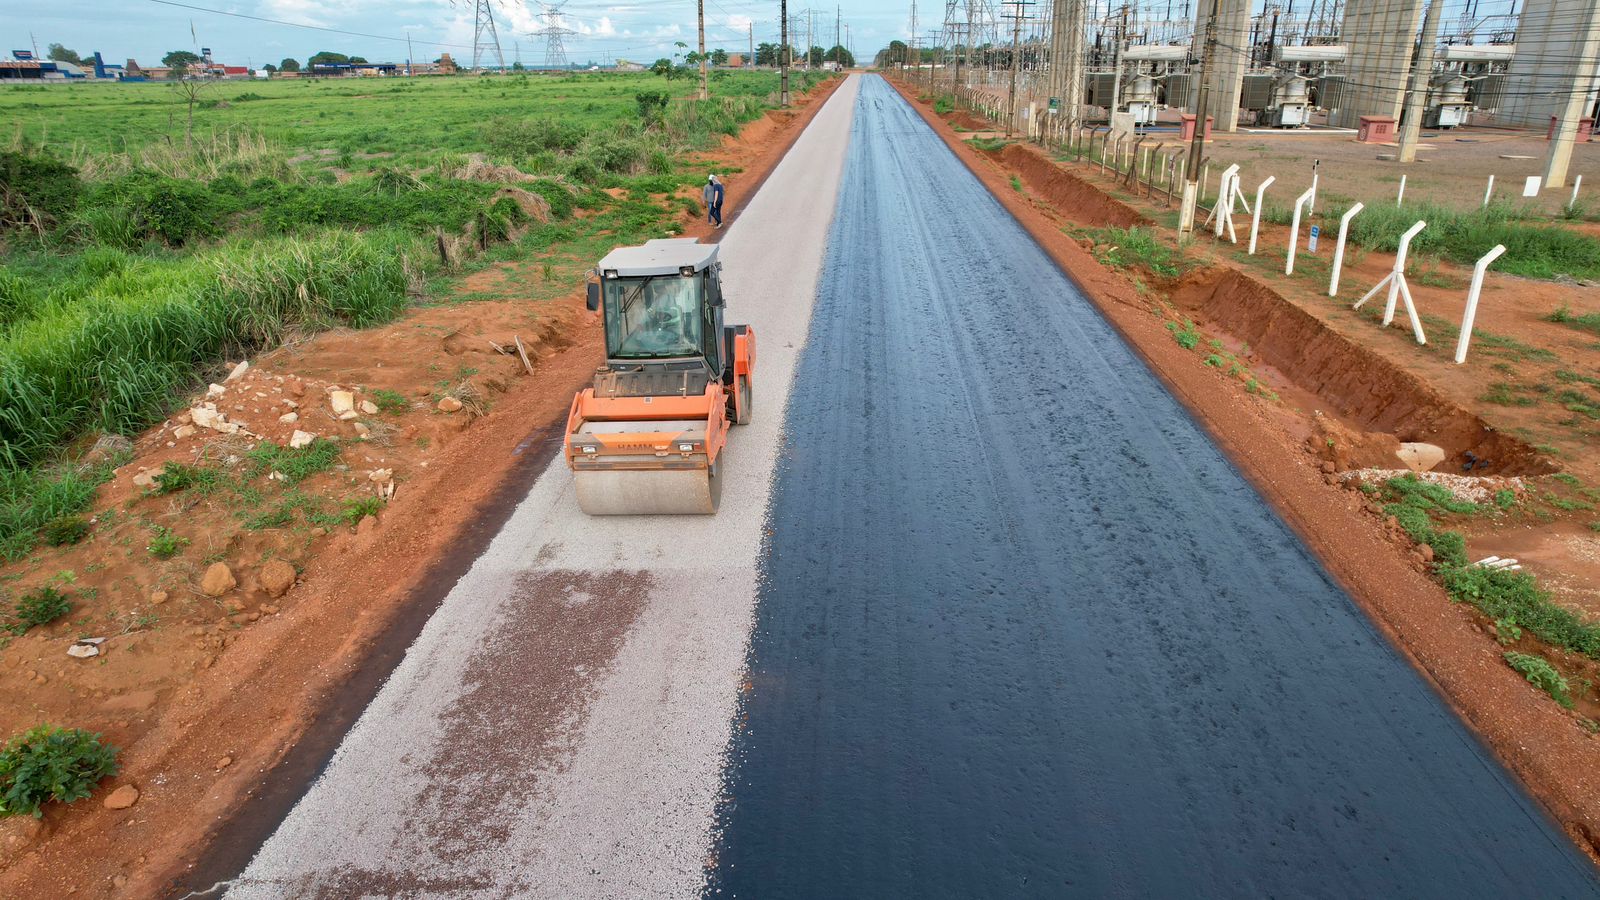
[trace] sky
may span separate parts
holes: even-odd
[[[86,56],[98,49],[106,61],[120,63],[129,58],[154,66],[168,50],[210,47],[218,63],[259,66],[291,56],[300,60],[322,49],[360,56],[375,61],[404,62],[408,33],[416,60],[431,60],[446,51],[463,64],[470,62],[473,37],[473,0],[221,0],[181,0],[181,7],[149,0],[0,0],[0,56],[11,50],[60,43]],[[696,46],[695,0],[567,0],[559,24],[576,33],[563,37],[568,60],[581,63],[625,59],[646,62],[681,51],[674,42]],[[755,43],[778,40],[779,6],[778,0],[706,0],[707,48],[745,52],[753,26]],[[547,39],[530,33],[547,25],[535,0],[491,0],[507,66],[518,58],[527,66],[544,63]],[[909,0],[854,0],[842,13],[855,52],[867,58],[904,30]],[[832,46],[835,8],[816,6],[814,44]],[[805,0],[789,0],[790,19],[804,29]],[[217,10],[291,23],[277,24],[222,15]],[[363,33],[364,37],[316,31],[304,25]],[[804,44],[803,32],[791,42]]]
[[[259,66],[291,57],[301,60],[322,49],[384,62],[404,62],[407,34],[412,38],[414,59],[431,60],[446,51],[464,65],[472,61],[473,0],[0,0],[0,53],[58,42],[86,56],[98,49],[109,63],[133,58],[152,66],[169,50],[209,47],[218,63]],[[569,61],[603,63],[624,59],[647,63],[695,45],[695,0],[566,0],[557,21],[573,33],[562,38]],[[755,43],[778,40],[779,0],[706,0],[707,49],[746,50],[752,29]],[[892,39],[906,37],[911,0],[845,0],[842,11],[852,50],[865,61]],[[541,65],[545,59],[547,38],[532,34],[548,24],[538,0],[491,0],[507,66],[519,59],[526,65]],[[789,15],[801,30],[814,9],[814,45],[832,46],[835,6],[805,7],[806,0],[790,0]],[[1441,0],[1447,27],[1469,11],[1475,17],[1507,12],[1516,0]],[[1133,0],[1152,19],[1187,16],[1190,0]],[[922,41],[945,13],[939,0],[916,0]],[[1121,0],[1089,0],[1095,8],[1091,21],[1121,8]],[[1028,12],[1040,15],[1049,8],[1049,0],[1036,0]],[[1299,13],[1330,0],[1298,0]],[[805,43],[803,31],[791,39],[797,46]],[[1256,12],[1270,0],[1252,0]],[[315,28],[359,33],[339,34]]]

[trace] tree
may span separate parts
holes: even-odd
[[[266,63],[263,68],[269,73],[276,73],[278,70],[278,66],[270,63]]]
[[[761,42],[756,48],[754,64],[758,66],[776,66],[778,62],[778,45],[770,42]]]
[[[53,43],[48,46],[47,58],[54,61],[70,63],[76,65],[84,66],[85,62],[77,52],[69,50],[59,43]]]
[[[190,146],[192,142],[193,120],[194,109],[199,102],[203,93],[212,86],[213,82],[203,79],[182,79],[173,87],[177,92],[179,102],[187,104],[187,115],[185,137],[185,147]]]
[[[301,69],[301,65],[295,58],[284,58],[279,65],[279,69],[284,72],[291,72],[298,73]]]
[[[667,58],[660,58],[653,63],[650,67],[651,72],[658,75],[670,77],[672,70],[674,67],[672,61]]]
[[[698,66],[700,62],[701,58],[700,54],[696,51],[690,51],[685,54],[685,64],[689,66]],[[709,54],[707,58],[709,59]]]
[[[819,68],[824,61],[826,52],[821,46],[812,46],[807,54],[807,59],[809,67],[814,68]]]
[[[852,68],[856,65],[853,56],[849,51],[841,45],[836,45],[827,51],[824,57],[826,61],[839,63],[841,68]]]
[[[876,64],[880,67],[900,65],[910,62],[908,45],[899,40],[892,40],[886,49],[877,54]]]
[[[522,72],[526,70],[524,64],[519,61],[514,61],[510,69],[515,72]]]
[[[162,64],[171,70],[170,77],[177,79],[182,78],[190,67],[202,61],[201,57],[191,51],[183,50],[175,50],[166,54],[162,59]]]
[[[716,66],[726,66],[730,55],[723,49],[715,49],[711,54],[711,63]]]
[[[350,56],[330,51],[320,51],[307,59],[307,68],[311,69],[320,64],[336,65],[340,64],[359,65],[367,64],[367,60],[359,56]]]

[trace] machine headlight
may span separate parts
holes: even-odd
[[[582,452],[588,454],[592,454],[596,453],[596,448],[593,446],[582,446],[581,449]]]
[[[682,452],[692,452],[695,446],[691,443],[682,443],[678,445],[678,449]]]

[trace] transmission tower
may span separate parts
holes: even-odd
[[[492,11],[492,0],[472,0],[474,8],[474,44],[471,71],[481,71],[483,58],[487,52],[492,51],[500,71],[505,71],[505,64]]]
[[[549,68],[561,68],[567,66],[568,62],[564,47],[564,36],[579,34],[575,30],[564,27],[561,20],[562,8],[568,0],[560,0],[560,2],[542,2],[540,15],[546,23],[541,27],[529,33],[534,36],[542,36],[547,40],[543,66]]]

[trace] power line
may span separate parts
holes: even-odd
[[[188,4],[171,0],[146,0],[161,5],[284,26],[349,36],[404,43],[408,41],[408,37],[399,37],[344,30],[239,13]],[[445,42],[416,40],[416,42],[427,45],[457,49],[472,49],[469,45],[456,44]]]

